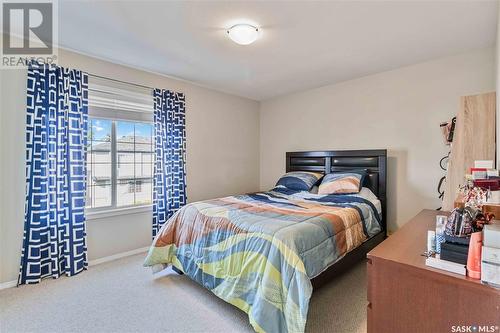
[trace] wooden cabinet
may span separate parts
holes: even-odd
[[[500,332],[500,290],[482,284],[477,280],[425,266],[425,257],[421,255],[426,249],[427,230],[435,229],[435,217],[443,212],[424,210],[368,254],[368,333],[415,332],[452,332],[454,327],[461,326],[470,327],[471,332],[480,332],[479,326],[494,330],[484,330],[481,332]],[[473,326],[479,327],[474,331]]]
[[[464,176],[469,168],[474,167],[474,160],[495,160],[496,146],[496,96],[495,92],[476,95],[460,97],[460,108],[457,115],[456,124],[449,162],[446,175],[445,192],[442,205],[443,210],[452,210],[459,185],[464,184]]]

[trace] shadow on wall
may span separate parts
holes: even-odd
[[[436,199],[423,194],[419,188],[412,183],[408,173],[409,165],[409,158],[407,150],[388,150],[387,169],[387,205],[388,229],[389,233],[394,232],[410,219],[423,209],[434,209],[439,206],[435,206]],[[426,170],[419,170],[420,172],[425,174]]]
[[[395,151],[389,150],[387,160],[387,194],[386,192],[387,200],[387,224],[388,232],[390,233],[394,232],[397,228],[398,199],[397,192],[398,183],[405,182],[406,178],[403,173],[406,173],[406,161],[407,151]],[[398,169],[398,159],[400,164],[404,164],[405,167],[401,170]]]

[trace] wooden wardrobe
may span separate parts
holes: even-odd
[[[474,164],[474,160],[496,160],[496,96],[495,92],[461,97],[460,102],[460,108],[456,120],[456,124],[446,176],[445,191],[443,199],[442,210],[449,211],[453,209],[459,186],[464,183],[464,176]]]

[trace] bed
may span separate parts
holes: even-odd
[[[176,212],[165,224],[155,238],[145,261],[145,266],[152,266],[155,271],[172,264],[176,271],[184,273],[222,299],[234,305],[247,313],[251,324],[257,332],[304,332],[310,298],[314,288],[318,288],[337,274],[365,257],[367,252],[383,240],[386,234],[386,150],[355,150],[351,151],[315,151],[286,153],[286,171],[306,171],[328,173],[347,170],[363,170],[367,175],[361,193],[345,195],[320,195],[305,191],[292,190],[279,186],[265,192],[253,193],[191,203]]]

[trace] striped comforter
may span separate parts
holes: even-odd
[[[380,216],[372,203],[364,198],[352,195],[315,195],[308,192],[297,192],[278,187],[268,192],[249,194],[191,203],[182,208],[166,222],[154,240],[145,261],[145,266],[172,264],[219,297],[246,312],[253,327],[257,332],[304,332],[312,286],[310,280],[330,266],[346,253],[380,231]]]

